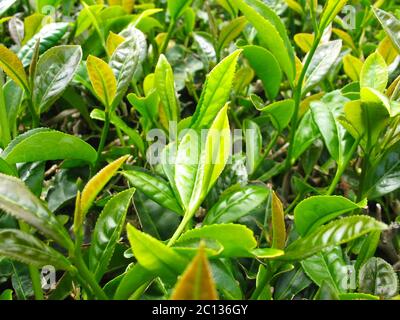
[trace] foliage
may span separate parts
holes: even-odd
[[[0,231],[0,300],[23,299],[161,299],[277,299],[399,299],[400,258],[400,129],[400,7],[397,1],[211,0],[65,1],[0,1]],[[49,266],[55,270],[56,283],[42,288],[42,272]]]

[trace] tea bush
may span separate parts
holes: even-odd
[[[400,269],[400,193],[400,5],[394,0],[129,0],[112,1],[2,0],[0,4],[0,271],[0,299],[104,299],[277,299],[399,299],[398,273]]]

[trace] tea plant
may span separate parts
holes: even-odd
[[[0,299],[76,299],[246,299],[263,300],[296,299],[399,299],[398,275],[400,268],[399,200],[400,176],[400,6],[394,1],[290,0],[14,1],[2,0],[0,8]]]

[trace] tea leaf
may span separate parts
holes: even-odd
[[[117,81],[111,68],[107,63],[100,59],[94,56],[90,55],[87,60],[87,68],[89,77],[94,90],[96,94],[104,106],[109,109],[116,95],[117,91]]]
[[[111,198],[107,203],[97,220],[95,228],[93,232],[89,255],[89,269],[93,272],[96,279],[99,281],[105,272],[114,252],[115,247],[120,238],[128,208],[135,190],[136,189],[132,188],[119,193]]]
[[[217,300],[218,298],[210,266],[204,251],[204,248],[201,246],[196,256],[188,266],[185,271],[179,279],[175,287],[171,296],[171,300]]]
[[[81,225],[84,217],[92,205],[96,197],[104,187],[129,157],[129,155],[126,155],[119,158],[105,167],[101,170],[93,177],[87,183],[82,191],[81,196],[81,221],[77,221],[78,225]]]
[[[340,219],[319,227],[307,235],[294,241],[286,248],[285,253],[286,254],[279,259],[288,260],[301,260],[313,255],[326,248],[332,246],[334,246],[348,242],[368,233],[387,229],[386,225],[368,216],[354,215],[353,216]]]
[[[21,62],[15,53],[10,50],[3,45],[0,45],[0,66],[8,76],[12,79],[22,88],[27,91],[29,91],[29,86],[27,77],[23,66]]]
[[[357,204],[341,196],[314,196],[306,199],[299,203],[294,210],[295,224],[297,232],[301,235],[304,236],[314,231],[315,229],[329,221],[343,214],[352,212],[365,206],[365,203],[361,203]]]
[[[123,174],[130,182],[133,186],[144,193],[148,197],[162,206],[167,208],[179,214],[183,214],[182,210],[183,211],[169,186],[164,180],[159,177],[154,176],[149,173],[139,170],[131,170],[127,171],[124,171]]]
[[[39,59],[36,66],[36,70],[34,75],[33,102],[36,110],[43,112],[57,100],[62,94],[72,79],[78,67],[82,57],[82,49],[78,46],[58,46],[47,50]]]
[[[86,161],[90,163],[94,163],[97,156],[96,151],[89,144],[74,136],[57,131],[45,128],[39,128],[28,131],[25,133],[20,135],[9,144],[5,150],[1,153],[1,157],[10,164],[29,162],[53,160],[76,159]]]
[[[11,215],[28,223],[50,238],[56,241],[65,248],[70,249],[74,246],[67,232],[59,221],[36,196],[35,197],[22,181],[16,178],[2,174],[0,174],[0,208]]]
[[[71,270],[73,265],[63,256],[55,250],[46,245],[35,237],[27,233],[14,229],[2,229],[0,232],[0,255],[41,268],[46,265],[51,265],[58,269],[65,270]]]

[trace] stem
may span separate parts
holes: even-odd
[[[268,284],[271,279],[273,274],[273,270],[269,270],[271,269],[268,266],[265,273],[261,275],[261,277],[258,284],[256,288],[252,294],[250,298],[250,300],[257,300],[257,299],[263,290],[266,285]]]
[[[100,141],[97,152],[97,157],[93,172],[97,172],[99,164],[101,157],[102,152],[104,148],[109,130],[110,124],[110,112],[107,107],[105,114],[105,119]]]
[[[171,246],[172,246],[185,229],[188,223],[191,219],[194,213],[193,214],[189,211],[187,212],[185,212],[184,216],[181,222],[171,238],[169,240],[167,245],[170,247]]]
[[[172,36],[172,34],[174,30],[175,25],[175,21],[173,20],[171,20],[167,31],[167,34],[160,48],[159,53],[159,54],[163,54],[165,51]]]
[[[352,157],[352,156],[356,149],[358,145],[360,140],[358,139],[357,138],[345,158],[343,163],[339,165],[338,166],[335,176],[330,185],[326,194],[326,195],[330,195],[334,192],[337,185],[343,173]]]
[[[41,281],[39,272],[37,268],[31,265],[28,265],[28,268],[31,280],[35,298],[37,300],[44,300],[44,297],[41,285]],[[20,230],[29,233],[29,226],[23,222],[19,220],[19,226]]]
[[[279,132],[277,130],[272,137],[271,141],[270,142],[266,148],[263,154],[258,162],[255,166],[254,171],[253,169],[252,175],[254,175],[256,173],[260,166],[268,155],[271,150],[276,143],[277,140],[279,136]]]
[[[4,80],[2,71],[1,73],[0,71],[0,123],[1,127],[0,132],[1,134],[2,144],[4,148],[10,143],[11,139],[10,129],[9,126],[7,113],[3,89]]]
[[[75,265],[78,270],[79,274],[79,278],[81,278],[84,287],[89,286],[91,290],[98,300],[108,300],[108,298],[102,289],[96,281],[93,275],[88,269],[84,261],[80,251],[80,248],[77,248],[74,259]]]
[[[313,57],[321,39],[322,35],[318,32],[315,38],[311,49],[307,56],[306,60],[300,75],[293,95],[295,103],[295,108],[293,116],[291,122],[291,128],[289,140],[289,145],[287,157],[286,162],[286,171],[290,168],[291,164],[291,160],[293,149],[294,139],[297,128],[298,116],[299,109],[302,96],[302,89],[307,70],[309,67]]]
[[[39,116],[36,111],[33,105],[32,99],[29,95],[28,100],[28,108],[31,114],[32,120],[32,128],[37,128],[39,125]]]

